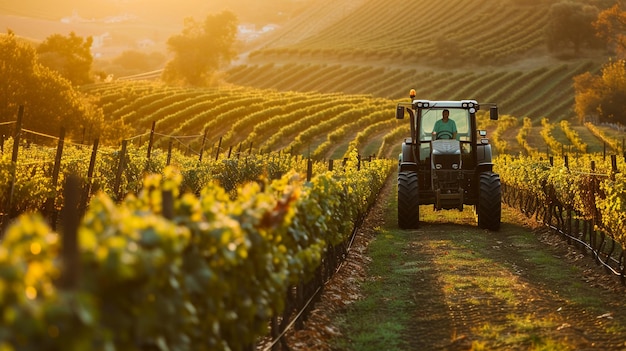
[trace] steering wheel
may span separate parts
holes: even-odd
[[[436,138],[437,140],[444,139],[453,139],[453,133],[452,133],[448,131],[441,131],[436,133]]]

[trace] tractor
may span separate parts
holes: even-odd
[[[453,209],[463,211],[464,205],[473,205],[479,228],[495,231],[499,230],[501,221],[501,185],[499,175],[493,172],[492,153],[486,131],[477,129],[476,113],[481,107],[489,109],[490,120],[498,120],[498,108],[496,104],[479,104],[476,100],[438,101],[415,99],[415,91],[411,90],[411,102],[398,102],[396,110],[396,119],[404,119],[407,113],[409,117],[411,137],[404,140],[399,158],[398,169],[398,224],[401,229],[418,229],[420,222],[420,205],[433,204],[434,210]],[[445,119],[445,128],[440,128]],[[436,127],[443,130],[436,131]]]

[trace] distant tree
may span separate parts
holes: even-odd
[[[600,13],[593,25],[596,31],[597,36],[605,42],[609,50],[620,58],[626,58],[626,11],[622,10],[621,5],[618,3]]]
[[[93,58],[90,50],[93,42],[92,36],[84,39],[72,32],[67,37],[57,34],[52,35],[47,38],[38,46],[37,51],[40,63],[58,72],[64,77],[74,84],[77,85],[88,83],[92,81],[90,74]]]
[[[575,102],[575,106],[574,108],[580,122],[583,122],[591,120],[597,120],[599,116],[598,106],[600,106],[602,98],[601,95],[601,81],[598,76],[593,75],[589,72],[584,73],[574,77]]]
[[[579,54],[582,47],[586,46],[593,48],[598,47],[598,41],[592,24],[596,19],[599,11],[595,6],[587,5],[583,3],[571,1],[564,1],[553,4],[550,8],[549,12],[550,21],[546,29],[546,34],[548,49],[553,52],[565,48],[573,48],[575,54]]]
[[[202,24],[191,18],[186,19],[182,33],[168,38],[168,49],[174,53],[174,58],[167,63],[162,76],[163,80],[170,83],[178,83],[196,86],[206,85],[210,83],[214,73],[222,64],[230,62],[235,56],[233,48],[236,39],[237,29],[237,17],[231,12],[225,11],[216,15],[209,15]]]
[[[587,72],[574,78],[575,100],[575,110],[580,120],[583,121],[591,117],[600,121],[626,125],[626,116],[623,111],[626,111],[626,61],[622,60],[610,61],[604,65],[602,70],[601,75],[593,75]]]
[[[102,127],[102,112],[91,109],[85,105],[82,97],[73,87],[68,80],[60,76],[60,74],[44,66],[38,62],[36,52],[33,46],[17,39],[13,32],[9,31],[6,35],[0,34],[0,90],[0,122],[14,121],[19,105],[25,105],[25,118],[23,122],[25,128],[52,135],[58,135],[61,126],[65,127],[69,136],[78,136],[84,128],[88,128],[97,133]]]
[[[160,53],[145,53],[133,50],[123,52],[117,57],[113,61],[114,64],[126,70],[138,73],[149,71],[162,68],[166,60],[165,56]]]

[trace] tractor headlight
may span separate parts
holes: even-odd
[[[474,107],[470,107],[469,110],[470,113],[472,114],[476,113],[476,109]]]
[[[442,169],[442,165],[440,164],[435,164],[435,168],[438,170]]]
[[[452,168],[455,170],[458,170],[459,169],[459,165],[455,163],[456,164],[452,164]]]

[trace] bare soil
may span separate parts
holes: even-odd
[[[558,236],[512,210],[505,207],[506,219],[500,231],[495,233],[480,230],[466,219],[456,223],[443,223],[431,218],[424,222],[421,228],[410,233],[412,237],[399,253],[406,265],[418,263],[418,269],[413,269],[409,281],[414,292],[412,304],[404,311],[412,316],[404,334],[406,350],[459,350],[482,349],[528,350],[543,349],[598,350],[626,350],[626,289],[617,278],[609,275],[595,264],[593,259],[577,251]],[[395,196],[395,178],[391,177],[378,202],[359,231],[344,265],[327,284],[321,298],[302,330],[288,332],[287,339],[291,350],[332,350],[336,339],[350,340],[351,336],[335,322],[355,301],[365,298],[360,285],[367,280],[381,278],[369,276],[368,245],[374,240],[382,228],[395,228],[395,223],[390,223],[389,203]],[[556,259],[562,266],[552,267],[542,257]],[[446,259],[448,255],[463,259],[454,261],[457,266],[450,266]],[[490,245],[473,245],[488,235]],[[520,240],[520,230],[529,234],[532,240]],[[490,280],[487,290],[481,281]],[[501,278],[508,286],[498,286]],[[543,340],[540,348],[535,340]],[[554,341],[554,349],[546,341]]]

